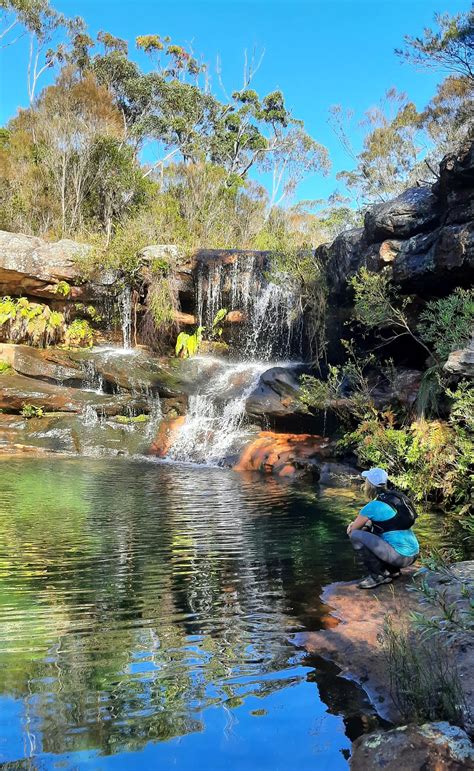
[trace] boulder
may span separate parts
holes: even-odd
[[[249,416],[261,419],[266,417],[279,418],[307,414],[307,408],[298,398],[300,387],[293,370],[280,367],[273,367],[263,373],[255,390],[251,393],[246,402],[246,411]]]
[[[366,245],[364,238],[364,232],[363,228],[354,228],[345,231],[339,235],[329,247],[318,247],[317,254],[326,265],[326,271],[330,289],[334,292],[341,292],[343,295],[347,290],[347,279],[351,276],[355,274],[363,262]]]
[[[474,768],[474,746],[465,731],[446,722],[437,722],[420,725],[405,725],[386,731],[379,731],[361,736],[353,744],[350,766],[351,771],[367,771],[371,769],[384,769],[384,771],[419,771],[423,769],[435,771],[457,771]]]
[[[436,226],[439,221],[440,213],[436,196],[432,192],[430,187],[416,187],[408,189],[394,199],[380,204],[373,205],[366,213],[364,230],[367,243],[377,243],[387,238],[396,237],[402,239],[408,238],[418,233],[426,231]]]
[[[314,477],[319,478],[321,460],[330,456],[334,449],[334,443],[321,436],[305,434],[288,434],[262,431],[241,451],[238,461],[234,466],[235,471],[257,471],[281,477],[289,477],[306,474],[310,474]]]
[[[71,284],[80,283],[80,273],[77,263],[78,258],[91,250],[90,246],[66,239],[55,242],[47,242],[37,237],[0,231],[0,294],[9,295],[31,295],[57,299],[56,288],[59,281],[66,281]],[[82,295],[80,286],[75,288],[72,299],[76,299]]]
[[[468,345],[464,348],[451,352],[444,367],[445,370],[460,377],[474,378],[474,335],[473,335]]]
[[[418,394],[423,374],[421,370],[405,368],[400,367],[395,369],[389,382],[387,379],[382,382],[372,382],[372,378],[369,377],[369,382],[372,387],[371,392],[372,397],[377,407],[381,409],[397,403],[409,408],[413,406],[416,401]]]

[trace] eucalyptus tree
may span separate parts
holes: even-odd
[[[395,53],[403,60],[419,67],[439,69],[465,77],[474,83],[474,10],[469,12],[457,14],[453,16],[446,14],[436,14],[435,19],[438,29],[425,28],[421,37],[405,36],[405,48],[395,49]]]

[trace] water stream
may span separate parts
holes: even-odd
[[[130,349],[132,345],[132,295],[131,288],[127,285],[125,285],[122,290],[118,298],[118,305],[120,313],[121,324],[123,345],[124,349]]]
[[[247,399],[255,389],[263,372],[269,368],[269,364],[260,362],[241,362],[233,363],[210,357],[196,357],[194,365],[208,372],[207,382],[197,391],[190,396],[185,420],[168,454],[168,458],[176,461],[202,463],[208,465],[219,465],[238,451],[249,434],[249,428],[245,424],[245,408]]]
[[[200,264],[197,274],[196,304],[199,324],[210,327],[215,316],[219,309],[224,307],[230,310],[240,310],[244,318],[243,324],[235,325],[231,341],[234,348],[243,360],[269,360],[273,358],[291,358],[295,353],[299,359],[301,355],[303,328],[303,318],[298,293],[294,292],[287,279],[282,276],[279,283],[270,280],[254,254],[240,256],[233,264],[228,265],[215,261]]]

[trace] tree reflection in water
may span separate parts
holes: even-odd
[[[322,611],[318,598],[322,584],[355,574],[353,557],[344,537],[344,524],[354,504],[353,494],[341,493],[321,498],[313,487],[287,484],[271,478],[243,477],[228,471],[119,460],[48,460],[2,460],[2,495],[0,513],[0,693],[21,700],[24,756],[95,749],[104,754],[135,750],[154,742],[205,730],[204,710],[214,705],[229,712],[252,696],[262,698],[305,679],[302,656],[287,639],[294,631],[319,628]]]

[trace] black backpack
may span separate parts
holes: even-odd
[[[417,513],[413,503],[405,494],[400,491],[394,489],[385,491],[377,496],[376,500],[383,502],[390,506],[396,513],[395,517],[381,522],[373,523],[372,530],[375,534],[398,530],[409,530],[414,524],[417,517]]]

